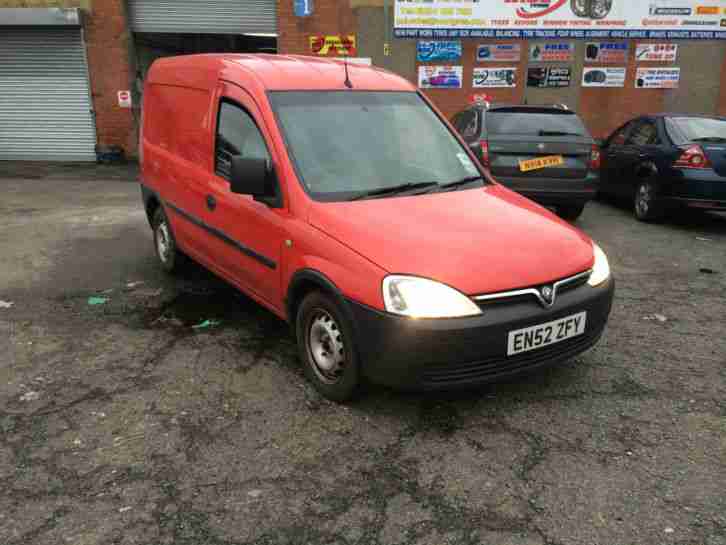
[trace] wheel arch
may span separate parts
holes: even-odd
[[[159,197],[155,192],[143,185],[141,187],[143,204],[149,225],[153,228],[153,220],[155,212],[161,205],[161,201]]]
[[[658,175],[658,169],[654,162],[650,161],[645,161],[639,165],[636,169],[636,175],[640,181],[645,178],[650,178],[654,177]]]
[[[307,294],[313,291],[321,291],[333,296],[348,315],[348,310],[343,294],[336,284],[325,275],[317,270],[307,268],[296,271],[293,275],[289,283],[285,299],[285,307],[287,320],[293,327],[299,305]]]

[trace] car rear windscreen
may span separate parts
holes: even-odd
[[[569,111],[515,110],[505,110],[493,110],[486,114],[487,131],[491,134],[516,134],[536,136],[549,135],[565,135],[590,136],[583,123],[577,115]]]
[[[671,129],[671,124],[677,128],[687,141],[693,141],[703,139],[713,139],[726,140],[726,120],[714,118],[682,117],[675,117],[666,119],[666,126],[672,139],[678,140]]]

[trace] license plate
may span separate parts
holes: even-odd
[[[555,155],[526,160],[519,161],[519,166],[521,171],[524,172],[546,168],[556,166],[564,165],[564,158],[560,155]]]
[[[550,345],[581,335],[585,332],[587,312],[581,313],[538,325],[509,332],[508,337],[508,356],[526,352]]]

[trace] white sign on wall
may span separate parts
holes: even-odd
[[[461,88],[463,77],[463,66],[430,65],[419,66],[419,87],[431,89],[438,88]]]
[[[626,67],[598,67],[596,68],[585,68],[583,74],[582,87],[624,87],[626,75]]]
[[[636,73],[635,84],[635,88],[643,88],[654,89],[652,88],[669,89],[678,88],[680,79],[680,68],[638,68]]]
[[[637,44],[636,49],[636,62],[650,61],[663,62],[675,62],[677,58],[678,45],[670,43],[661,43],[657,44]]]
[[[131,92],[127,90],[123,90],[117,92],[118,99],[118,103],[119,107],[124,108],[132,108],[132,101]]]
[[[517,83],[517,69],[514,67],[509,67],[505,68],[473,68],[473,88],[507,88],[516,87]]]

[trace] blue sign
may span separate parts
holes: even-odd
[[[461,41],[419,41],[417,45],[417,59],[419,62],[438,61],[448,61],[461,59],[462,53],[462,46]]]
[[[310,16],[313,12],[313,0],[294,0],[294,15],[299,17]]]

